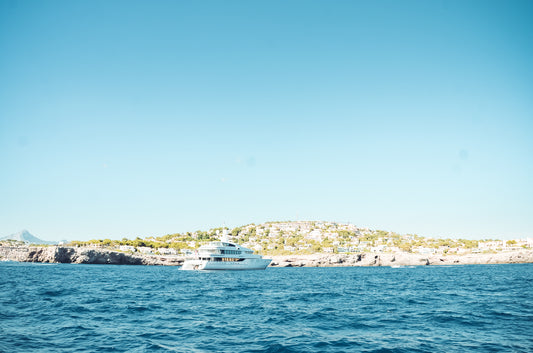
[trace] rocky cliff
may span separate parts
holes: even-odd
[[[512,263],[533,263],[533,250],[525,250],[490,254],[444,255],[427,255],[403,253],[393,254],[374,254],[370,253],[352,254],[324,254],[281,256],[273,256],[271,266],[276,267],[331,267],[354,266],[404,266],[437,265],[495,264]],[[98,264],[133,265],[162,265],[177,266],[183,263],[183,257],[131,254],[102,249],[98,249],[87,247],[71,247],[51,246],[47,247],[7,246],[0,246],[0,260],[7,260],[23,262]]]
[[[128,265],[180,265],[183,260],[175,257],[153,256],[130,254],[102,249],[97,249],[85,247],[63,247],[59,246],[39,247],[30,247],[20,246],[18,247],[4,246],[0,248],[0,260],[7,260],[23,262],[65,263],[90,264],[105,264]]]
[[[306,255],[284,256],[274,256],[272,261],[271,266],[276,267],[320,267],[363,266],[408,266],[431,265],[455,265],[478,264],[530,263],[533,263],[533,250],[525,250],[521,251],[505,252],[493,254],[443,255],[427,255],[403,253],[393,254],[374,254],[370,253],[352,254],[322,254]]]

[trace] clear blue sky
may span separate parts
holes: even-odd
[[[527,1],[167,1],[12,1],[0,0],[0,237],[25,229],[45,240],[158,236],[226,225],[230,227],[276,220],[324,220],[433,237],[513,238],[533,236],[533,1]]]

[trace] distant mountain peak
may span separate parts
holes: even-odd
[[[27,229],[24,229],[18,232],[2,238],[0,238],[0,240],[12,240],[21,241],[30,244],[56,244],[56,242],[42,240],[36,237],[30,233]]]

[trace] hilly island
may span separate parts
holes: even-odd
[[[270,266],[277,267],[374,266],[406,266],[431,265],[521,263],[533,263],[533,238],[506,240],[486,239],[480,240],[432,238],[359,227],[355,225],[320,221],[287,221],[254,224],[228,229],[231,241],[242,245],[273,259]],[[165,265],[180,266],[186,257],[207,242],[219,239],[223,228],[215,228],[207,231],[200,231],[170,234],[164,236],[117,240],[105,239],[96,239],[88,241],[65,241],[58,245],[52,245],[33,236],[26,230],[11,236],[0,239],[0,260],[8,261],[58,263],[113,264],[148,265]]]

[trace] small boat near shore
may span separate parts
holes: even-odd
[[[192,257],[186,259],[182,265],[181,270],[264,270],[270,263],[273,259],[264,259],[260,254],[255,254],[253,250],[234,243],[229,242],[226,232],[223,236],[220,241],[214,241],[200,247]]]

